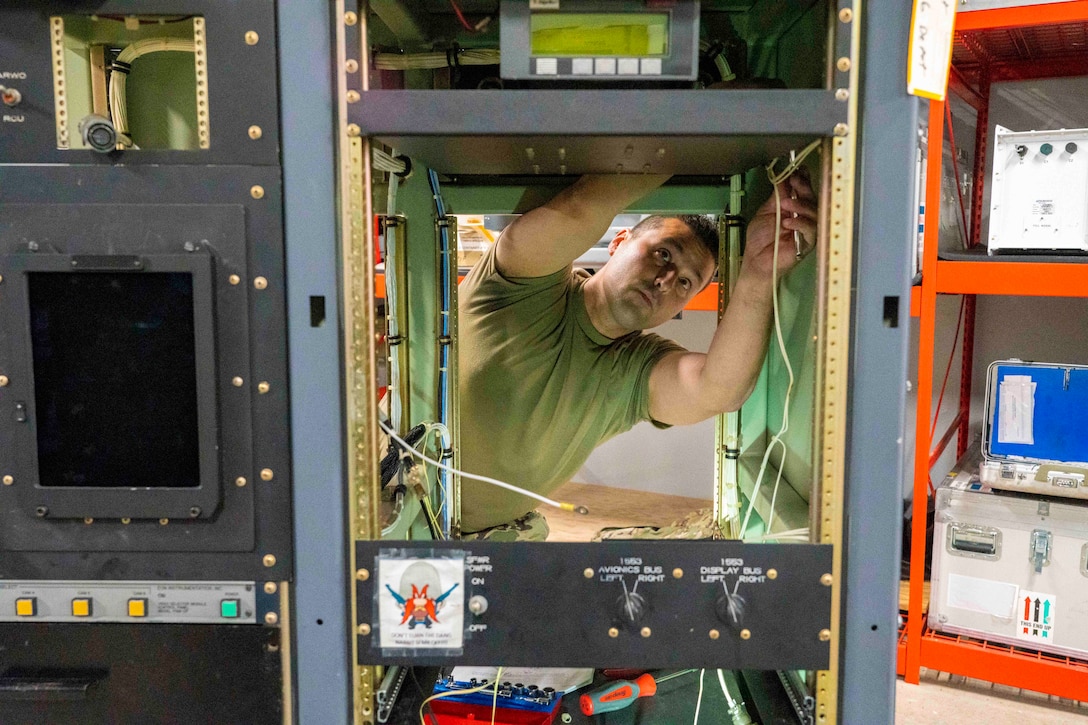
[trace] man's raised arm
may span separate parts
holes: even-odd
[[[586,175],[544,204],[524,214],[507,227],[497,242],[496,259],[499,271],[507,277],[538,277],[547,275],[566,267],[596,243],[606,231],[614,217],[631,204],[660,186],[668,179],[668,175],[635,174],[629,175]]]

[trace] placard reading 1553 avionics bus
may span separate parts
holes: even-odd
[[[504,1],[501,6],[501,75],[507,79],[648,80],[691,80],[696,77],[698,65],[699,4],[697,0],[682,0],[664,7],[640,0],[567,0],[542,4]]]

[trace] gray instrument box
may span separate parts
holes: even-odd
[[[1088,630],[1083,621],[1088,612],[1088,507],[1086,503],[995,491],[977,479],[977,453],[972,453],[944,480],[936,495],[936,502],[929,626],[935,630],[1073,657],[1088,657]]]

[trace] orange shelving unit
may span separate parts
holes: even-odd
[[[918,313],[920,326],[914,488],[908,609],[898,645],[898,672],[908,683],[917,683],[923,667],[1079,700],[1088,692],[1088,662],[1052,656],[960,636],[950,636],[928,629],[923,597],[926,549],[926,512],[931,468],[953,437],[958,437],[958,456],[966,451],[970,409],[975,305],[975,295],[1003,295],[1088,297],[1088,264],[1005,261],[955,261],[938,259],[938,223],[925,224],[922,282],[912,295],[912,313]],[[1078,0],[1029,6],[961,12],[957,17],[949,90],[972,106],[978,114],[973,174],[972,217],[968,225],[970,246],[979,246],[982,192],[984,182],[990,86],[993,82],[1067,76],[1088,75],[1088,0]],[[965,295],[960,405],[951,427],[931,433],[937,296],[941,294]],[[944,101],[930,103],[926,201],[927,213],[936,215],[940,210],[942,148],[947,109]]]

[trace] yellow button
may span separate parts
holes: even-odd
[[[78,617],[90,617],[92,609],[90,598],[78,598],[72,600],[72,615]]]
[[[29,617],[37,615],[36,606],[36,598],[31,597],[29,598],[20,598],[16,600],[16,612],[17,616]]]
[[[128,613],[130,617],[146,617],[146,610],[147,600],[142,598],[128,600]]]

